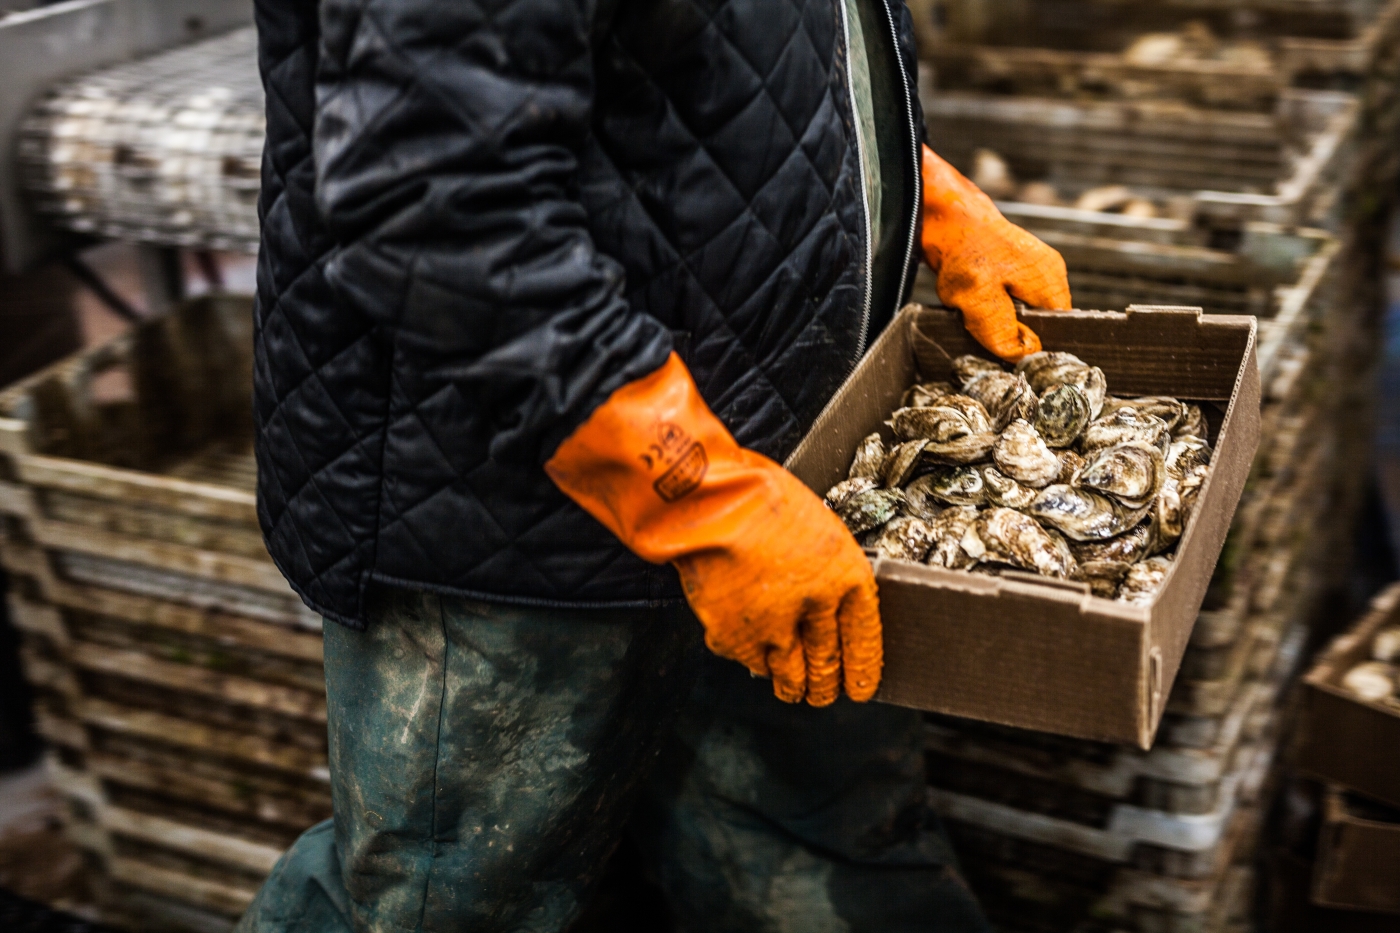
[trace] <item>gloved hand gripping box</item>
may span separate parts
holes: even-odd
[[[1011,572],[996,576],[874,557],[884,632],[884,671],[878,701],[985,721],[1091,739],[1150,747],[1250,469],[1259,439],[1260,384],[1255,355],[1256,323],[1252,316],[1204,315],[1195,308],[1134,306],[1126,312],[1025,312],[1023,317],[1048,350],[1068,351],[1104,371],[1110,391],[1120,397],[1167,395],[1200,404],[1211,424],[1212,466],[1164,582],[1151,604],[1137,605],[1093,595],[1086,583]],[[879,429],[912,383],[949,379],[952,359],[964,354],[987,355],[966,332],[958,313],[912,304],[904,308],[841,387],[785,465],[819,495],[844,478],[861,439]]]

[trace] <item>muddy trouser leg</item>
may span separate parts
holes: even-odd
[[[925,802],[921,714],[882,704],[856,704],[844,699],[825,709],[786,705],[773,698],[770,684],[725,661],[707,660],[695,691],[642,797],[631,828],[647,862],[654,867],[681,929],[690,933],[846,933],[983,933],[990,928],[960,874],[941,827]]]
[[[325,652],[334,819],[312,828],[283,856],[239,925],[239,933],[381,933],[406,931],[555,933],[566,928],[579,911],[617,838],[653,757],[694,681],[701,650],[699,625],[683,606],[672,609],[581,611],[513,607],[399,591],[378,594],[366,633],[326,623]]]

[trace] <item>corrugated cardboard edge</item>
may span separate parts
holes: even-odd
[[[1326,791],[1322,826],[1320,830],[1317,861],[1313,876],[1312,899],[1319,906],[1400,914],[1400,824],[1368,819],[1351,813],[1339,788],[1330,785]]]
[[[1217,441],[1217,461],[1178,553],[1190,553],[1191,574],[1175,566],[1153,608],[1132,606],[1034,578],[985,577],[892,561],[876,561],[886,615],[886,678],[878,700],[1018,726],[1149,747],[1258,444],[1259,377],[1255,357],[1257,326],[1253,317],[1210,315],[1195,308],[1135,307],[1128,312],[1028,312],[1032,325],[1055,330],[1101,320],[1121,324],[1136,316],[1137,326],[1190,335],[1206,353],[1211,330],[1232,334],[1231,366],[1211,397],[1228,402]],[[848,454],[870,426],[882,423],[916,375],[911,327],[922,315],[933,314],[957,352],[978,352],[950,311],[906,306],[835,396],[786,464],[813,489],[823,490],[843,478]],[[1165,392],[1179,375],[1178,349],[1168,348],[1132,362],[1139,395]],[[909,626],[907,618],[928,614],[926,587],[932,585],[949,605],[980,600],[978,628],[938,627],[936,619]],[[1097,633],[1092,639],[1045,639],[1058,623]],[[938,681],[938,694],[959,693],[959,702],[932,704],[917,685]],[[919,671],[902,668],[904,650],[926,663]],[[1129,678],[1103,678],[1104,669],[1131,672]],[[996,599],[1000,612],[986,613],[986,599]],[[1122,352],[1116,344],[1101,343],[1105,354]],[[1056,696],[1047,696],[1046,683],[1060,687]]]
[[[1351,629],[1334,639],[1304,677],[1303,700],[1298,757],[1299,769],[1316,778],[1338,784],[1393,806],[1400,806],[1400,710],[1362,700],[1340,687],[1341,679],[1352,666],[1369,658],[1369,647],[1375,633],[1385,625],[1400,622],[1400,584],[1393,584],[1374,599],[1371,608]]]

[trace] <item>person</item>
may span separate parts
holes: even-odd
[[[900,0],[462,0],[257,0],[261,69],[267,92],[254,372],[260,517],[270,553],[305,603],[324,617],[333,820],[309,829],[282,858],[238,926],[252,931],[563,931],[578,916],[621,834],[631,833],[684,931],[966,931],[987,929],[925,798],[920,714],[876,703],[882,652],[876,582],[861,549],[823,502],[779,466],[908,294],[918,260],[936,268],[938,293],[991,352],[1012,360],[1039,348],[1012,305],[1070,308],[1064,264],[924,144],[910,16]]]

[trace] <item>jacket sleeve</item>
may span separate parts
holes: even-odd
[[[615,389],[659,368],[671,349],[671,335],[655,318],[633,311],[623,297],[623,270],[595,248],[577,194],[578,153],[588,137],[593,87],[590,0],[322,0],[314,143],[317,206],[334,244],[324,267],[337,304],[367,315],[392,335],[396,377],[404,369],[431,383],[412,395],[455,390],[478,428],[489,432],[490,454],[497,460],[539,463]]]

